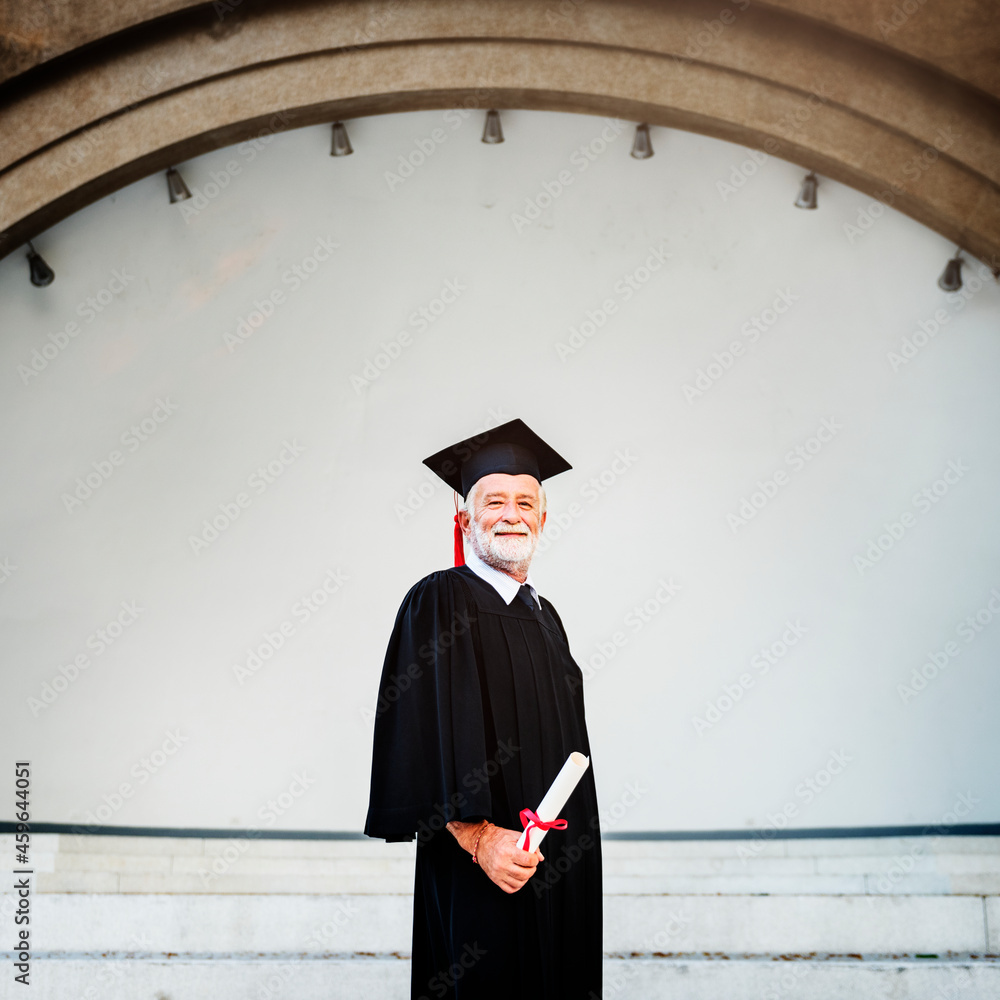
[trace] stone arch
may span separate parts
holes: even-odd
[[[733,0],[727,5],[697,0],[672,2],[596,0],[388,0],[382,3],[255,0],[138,0],[129,4],[67,0],[32,4],[8,0],[0,6],[6,65],[0,90],[0,257],[77,210],[125,185],[196,155],[273,130],[383,113],[456,106],[543,109],[606,115],[699,132],[773,153],[885,201],[997,268],[1000,256],[1000,71],[990,53],[1000,32],[987,0],[859,2],[833,13],[816,0]]]

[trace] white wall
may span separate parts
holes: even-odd
[[[530,112],[504,113],[505,145],[480,144],[481,114],[425,112],[351,122],[354,157],[330,159],[328,126],[289,132],[180,165],[189,186],[213,197],[171,207],[162,175],[145,179],[64,221],[35,243],[58,274],[51,288],[32,289],[21,253],[0,261],[2,466],[9,477],[0,522],[6,759],[33,759],[34,820],[133,825],[359,829],[366,814],[372,709],[384,646],[401,596],[421,575],[450,563],[452,496],[430,486],[420,458],[486,425],[520,415],[576,466],[550,485],[550,539],[533,572],[562,615],[587,679],[589,723],[606,829],[692,829],[1000,821],[997,781],[1000,622],[960,635],[956,628],[1000,593],[997,455],[1000,288],[966,267],[966,295],[947,297],[935,284],[952,246],[892,209],[849,236],[869,197],[822,179],[818,212],[793,209],[801,168],[698,135],[654,129],[655,158],[630,159],[631,125],[616,133],[603,118]],[[285,620],[295,631],[263,667],[240,682],[233,668]],[[249,504],[220,536],[195,554],[189,539],[243,491]],[[726,517],[779,469],[788,477],[752,519],[734,529]],[[958,654],[913,698],[899,694],[915,669],[951,641]],[[683,389],[734,340],[747,349],[700,397]],[[70,512],[65,495],[116,449],[122,464]],[[895,371],[888,355],[937,313],[942,331]],[[766,675],[752,665],[757,650],[780,640],[790,621],[806,631]],[[333,571],[347,580],[307,622],[292,609]],[[125,601],[143,609],[109,648],[92,638]],[[403,330],[410,344],[366,387],[354,379]],[[284,298],[249,338],[232,346],[240,322],[275,289]],[[609,298],[617,311],[572,353],[559,348]],[[289,441],[302,450],[264,490],[249,482]],[[425,330],[410,319],[454,281],[463,291]],[[793,303],[753,344],[741,331],[784,293]],[[869,569],[855,563],[890,522],[905,530]],[[533,222],[516,220],[564,170],[570,181]],[[399,184],[385,177],[423,145],[425,162]],[[90,664],[58,692],[45,690],[82,653]],[[25,371],[53,337],[65,344],[39,373]],[[128,429],[156,412],[155,432],[139,443]],[[788,461],[828,422],[809,462]],[[323,239],[339,244],[328,260],[309,262]],[[636,272],[657,250],[670,258],[653,272]],[[289,269],[316,267],[299,288]],[[621,282],[638,273],[637,289],[627,301]],[[937,482],[940,498],[913,501]],[[651,600],[645,624],[631,610]]]

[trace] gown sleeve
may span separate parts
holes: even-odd
[[[407,593],[397,615],[385,656],[376,708],[370,798],[364,834],[389,841],[410,840],[418,833],[428,836],[449,821],[491,816],[492,806],[489,785],[477,777],[487,760],[482,698],[474,644],[475,610],[454,574],[444,570],[424,578]]]

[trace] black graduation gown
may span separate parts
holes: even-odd
[[[400,608],[386,654],[376,712],[370,803],[365,834],[392,841],[417,839],[412,952],[411,998],[474,1000],[521,997],[525,992],[552,1000],[591,1000],[602,995],[602,892],[600,831],[593,767],[589,767],[561,814],[569,828],[549,831],[541,848],[546,858],[522,889],[510,895],[496,886],[443,826],[448,821],[487,818],[502,828],[521,830],[520,809],[535,809],[572,750],[591,756],[584,714],[581,671],[572,658],[563,626],[553,607],[543,599],[540,612],[515,599],[509,607],[494,589],[465,566],[433,573],[411,588]]]

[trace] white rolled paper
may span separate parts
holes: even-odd
[[[580,752],[572,752],[567,759],[537,808],[536,813],[540,820],[547,823],[559,818],[559,814],[589,765],[589,758]],[[518,849],[524,849],[528,838],[527,851],[536,851],[547,831],[530,825],[522,833],[517,844]]]

